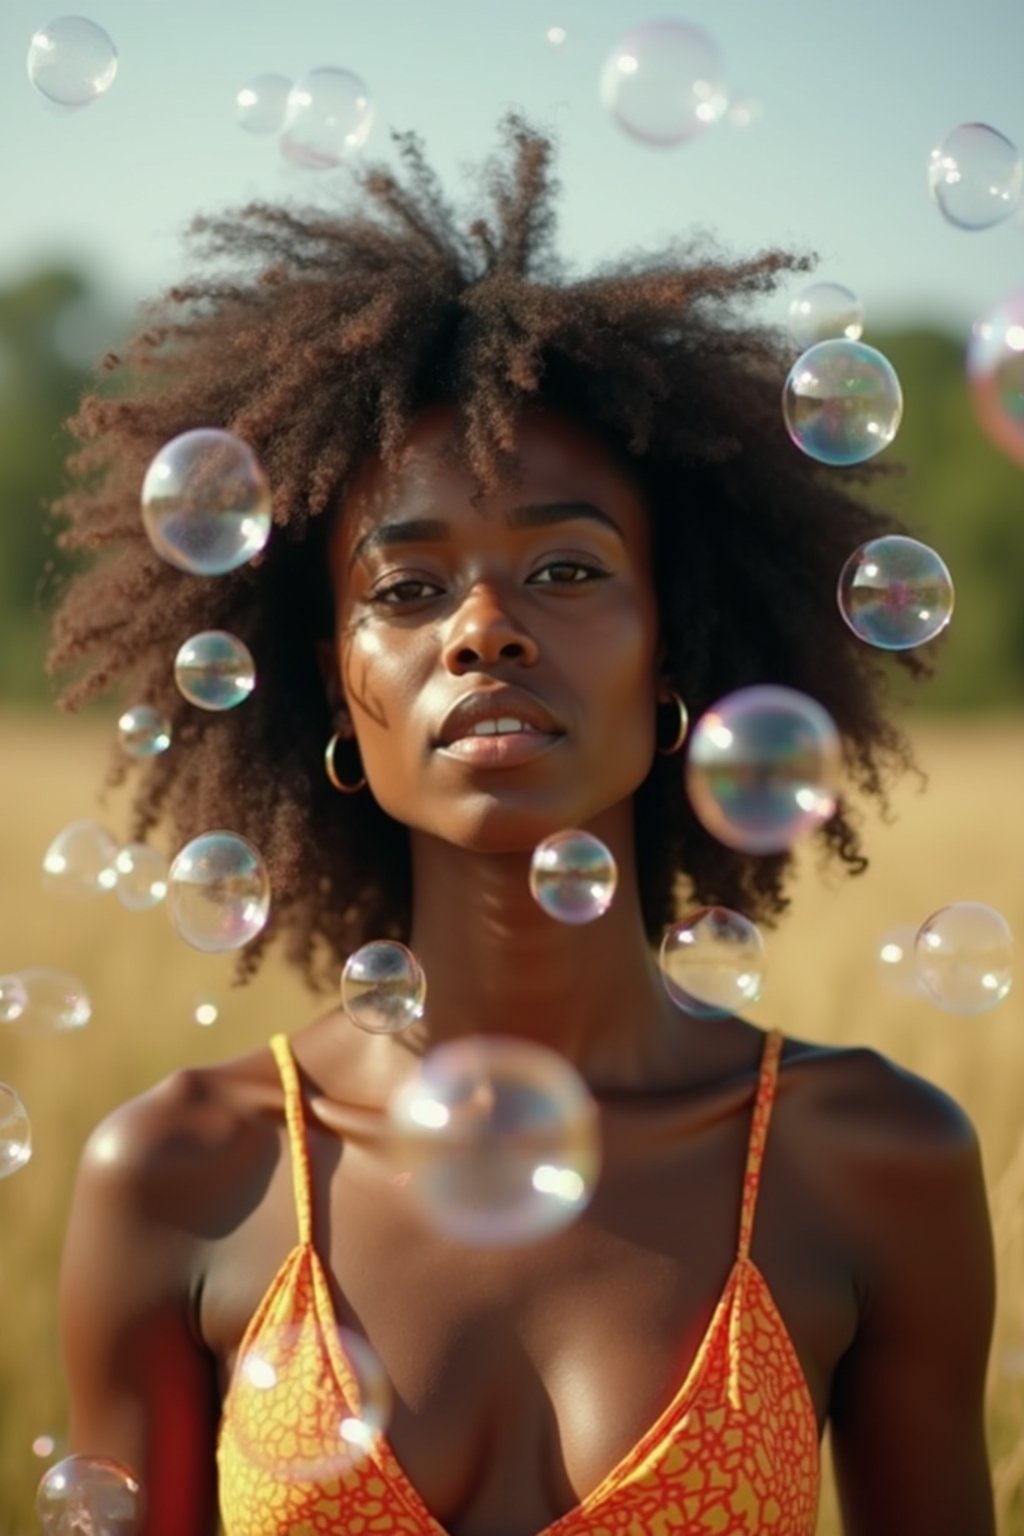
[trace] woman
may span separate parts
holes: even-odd
[[[219,1507],[227,1536],[327,1531],[493,1536],[814,1531],[820,1436],[828,1420],[849,1536],[986,1536],[994,1530],[981,1405],[994,1301],[991,1243],[976,1134],[955,1102],[870,1049],[824,1047],[676,1008],[651,956],[679,893],[769,919],[784,907],[789,854],[743,855],[703,831],[681,793],[684,720],[740,685],[773,680],[813,694],[838,722],[851,779],[874,796],[907,749],[880,707],[877,663],[834,614],[835,574],[855,546],[891,526],[785,440],[777,404],[786,364],[770,334],[738,320],[735,303],[806,263],[774,251],[743,263],[674,254],[571,281],[552,254],[550,144],[510,118],[507,154],[487,172],[494,213],[460,232],[411,137],[401,140],[409,185],[378,169],[363,177],[364,199],[342,216],[258,206],[199,226],[228,271],[174,291],[114,370],[118,390],[87,399],[77,419],[79,487],[62,502],[68,548],[116,551],[73,579],[57,616],[53,666],[78,668],[69,706],[115,681],[173,717],[175,748],[148,763],[136,797],[136,836],[165,817],[177,841],[226,825],[260,847],[273,877],[275,927],[310,980],[334,984],[345,957],[370,938],[407,941],[430,982],[425,1019],[398,1036],[361,1033],[337,1010],[238,1061],[177,1074],[106,1120],[85,1149],[67,1237],[62,1310],[75,1449],[132,1467],[148,1492],[145,1536],[213,1532]],[[447,1241],[422,1220],[387,1155],[384,1106],[433,1044],[483,1032],[548,1045],[576,1068],[599,1106],[604,1167],[588,1208],[544,1241],[490,1248]],[[250,443],[271,475],[277,526],[264,557],[216,582],[183,574],[154,558],[138,523],[137,496],[147,461],[171,437],[194,426],[225,426]],[[529,856],[541,838],[571,825],[595,832],[616,856],[620,887],[608,913],[588,926],[553,923],[528,894]],[[395,1394],[387,1436],[343,1475],[302,1476],[302,1459],[353,1406],[338,1324],[370,1340]],[[260,686],[229,718],[198,717],[173,690],[170,660],[182,638],[209,627],[234,631],[255,652]],[[265,1423],[231,1379],[240,1354],[282,1325],[295,1340],[296,1392]],[[853,873],[865,863],[844,803],[820,836]],[[243,976],[258,966],[266,934],[242,953]]]

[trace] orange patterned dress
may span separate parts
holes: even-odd
[[[815,1410],[795,1349],[764,1277],[749,1255],[760,1172],[777,1079],[782,1036],[774,1030],[766,1036],[751,1125],[736,1258],[692,1365],[674,1398],[629,1452],[586,1497],[537,1536],[814,1536],[819,1488],[819,1439]],[[246,1330],[239,1360],[266,1337],[287,1338],[288,1362],[280,1393],[240,1392],[237,1373],[227,1395],[218,1443],[220,1505],[224,1536],[446,1536],[381,1435],[340,1473],[329,1464],[340,1420],[358,1412],[359,1390],[352,1366],[342,1352],[326,1274],[313,1242],[310,1174],[299,1076],[285,1036],[271,1041],[283,1081],[299,1223],[299,1242],[285,1260]]]

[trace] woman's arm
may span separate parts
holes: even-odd
[[[874,1102],[878,1131],[868,1130],[869,1147],[862,1168],[859,1194],[873,1206],[871,1278],[856,1337],[840,1364],[834,1384],[831,1411],[833,1456],[846,1536],[994,1536],[994,1512],[984,1426],[984,1386],[993,1323],[995,1286],[992,1236],[977,1138],[970,1121],[954,1100],[876,1057],[880,1067]]]
[[[215,1439],[219,1409],[214,1363],[195,1333],[191,1314],[200,1242],[189,1229],[189,1194],[202,1165],[202,1150],[191,1130],[194,1108],[189,1074],[179,1074],[151,1093],[117,1111],[92,1134],[80,1164],[65,1245],[60,1286],[60,1322],[70,1400],[72,1449],[79,1454],[111,1457],[127,1466],[141,1481],[147,1508],[139,1536],[205,1536],[216,1531]]]

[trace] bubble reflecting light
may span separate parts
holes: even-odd
[[[729,102],[717,47],[704,31],[678,19],[648,21],[630,30],[607,56],[600,78],[600,101],[619,126],[639,141],[654,146],[677,146],[702,133],[724,115]]]
[[[741,913],[719,906],[707,906],[696,910],[666,930],[660,949],[659,961],[666,990],[677,1006],[695,1017],[712,1018],[735,1014],[760,996],[764,961],[764,942],[759,928]]]
[[[617,883],[617,868],[613,855],[601,840],[586,831],[568,828],[546,838],[533,851],[529,880],[531,894],[547,914],[561,922],[575,925],[594,921],[607,911],[613,899]]]
[[[799,691],[776,685],[758,685],[729,694],[703,715],[691,734],[685,774],[687,792],[694,812],[709,833],[727,846],[754,854],[780,852],[824,823],[834,813],[841,767],[841,746],[836,726],[823,706]]]
[[[985,1011],[995,1006],[1008,995],[1012,984],[1013,938],[1009,923],[996,909],[981,903],[964,901],[951,904],[932,914],[919,929],[915,946],[917,974],[923,990],[930,1000],[947,1012],[968,1015]]]
[[[225,711],[235,707],[249,697],[255,686],[256,678],[254,661],[248,647],[234,635],[224,630],[211,630],[197,633],[184,642],[177,652],[174,665],[175,681],[180,692],[190,703],[208,711]]]
[[[949,624],[954,608],[954,589],[950,572],[939,555],[930,547],[906,536],[888,535],[869,541],[852,554],[842,568],[837,587],[837,602],[844,621],[859,638],[878,649],[892,651],[909,649],[931,641]]]
[[[979,423],[992,442],[1019,464],[1024,465],[1024,288],[1020,288],[973,327],[967,351],[967,375],[973,403]]]
[[[285,119],[292,82],[288,77],[275,73],[265,73],[252,78],[235,95],[235,115],[237,123],[248,132],[263,135],[276,133],[281,130]]]
[[[118,719],[118,739],[122,750],[130,757],[141,760],[158,755],[169,748],[172,737],[170,723],[160,711],[148,704],[137,704],[125,710]]]
[[[1010,217],[1019,202],[1024,176],[1024,165],[1018,148],[999,131],[986,124],[974,122],[957,125],[931,152],[927,169],[929,191],[947,222],[961,229],[975,231],[987,229]]]
[[[343,969],[341,981],[342,1005],[347,1016],[356,1026],[370,1033],[398,1033],[423,1018],[426,993],[426,981],[418,960],[406,946],[396,941],[380,940],[365,944],[348,958]]]
[[[117,841],[99,824],[90,820],[76,820],[61,830],[50,844],[43,858],[44,883],[45,889],[72,896],[92,896],[113,890],[117,883]]]
[[[387,1103],[393,1153],[411,1176],[406,1187],[429,1225],[444,1236],[467,1245],[500,1246],[533,1241],[557,1232],[575,1220],[590,1200],[600,1167],[600,1140],[597,1108],[583,1080],[567,1060],[549,1048],[515,1037],[466,1036],[437,1046],[426,1055],[417,1073],[400,1085]]]
[[[247,840],[229,831],[217,830],[202,834],[185,845],[172,862],[168,878],[167,909],[174,928],[185,941],[197,949],[213,954],[242,948],[259,934],[266,923],[270,906],[270,882],[262,856]]]
[[[50,102],[66,109],[77,109],[87,106],[104,94],[114,82],[118,66],[117,50],[108,34],[99,25],[84,17],[71,15],[55,19],[32,34],[27,57],[28,76],[35,89]]]
[[[903,413],[902,390],[894,368],[882,353],[865,343],[834,338],[812,346],[792,365],[783,390],[783,416],[790,438],[801,451],[820,462],[837,467],[859,463],[876,456],[894,440]]]
[[[374,111],[368,88],[359,76],[345,69],[322,67],[310,71],[291,88],[280,146],[283,155],[294,164],[313,170],[337,168],[367,141],[373,125]]]
[[[26,1109],[15,1089],[5,1083],[0,1083],[0,1180],[17,1172],[29,1162],[32,1154],[31,1127]]]
[[[15,974],[0,975],[0,1024],[7,1024],[15,1022],[22,1016],[27,1005],[27,994],[21,978]]]
[[[919,929],[917,924],[905,924],[889,930],[880,938],[876,946],[876,963],[879,982],[886,991],[895,996],[920,998],[924,995],[917,971],[916,940]]]
[[[45,1536],[122,1536],[135,1536],[141,1523],[143,1508],[140,1484],[131,1471],[111,1459],[74,1455],[63,1459],[45,1472],[38,1486],[36,1498],[36,1511]]]
[[[794,298],[789,307],[789,329],[799,346],[807,348],[822,341],[837,338],[858,341],[863,333],[864,305],[854,292],[841,284],[830,282],[819,282],[807,286]]]
[[[126,909],[136,911],[147,910],[159,904],[167,896],[168,862],[157,850],[142,842],[134,842],[121,847],[116,856],[117,883],[116,896]]]
[[[271,529],[271,495],[267,478],[253,451],[242,441],[228,431],[203,428],[185,432],[164,445],[151,462],[144,478],[141,500],[143,523],[153,549],[165,561],[190,574],[209,576],[223,575],[249,562],[264,549]]]
[[[340,1415],[336,1396],[311,1386],[308,1370],[308,1333],[296,1325],[278,1324],[262,1328],[256,1341],[240,1354],[230,1389],[236,1409],[232,1422],[247,1461],[278,1484],[320,1484],[350,1475],[366,1458],[390,1421],[393,1402],[392,1388],[382,1364],[366,1338],[342,1326],[324,1336],[345,1401]],[[283,1437],[260,1432],[268,1422],[301,1425],[301,1430]]]
[[[21,990],[23,1005],[14,1022],[20,1032],[62,1032],[84,1028],[92,1018],[92,1003],[82,981],[73,974],[49,967],[28,967],[15,974]]]

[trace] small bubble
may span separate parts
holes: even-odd
[[[563,923],[580,924],[593,921],[603,915],[611,905],[617,882],[617,868],[613,855],[600,839],[585,831],[570,828],[545,838],[533,851],[530,873],[530,890],[534,898],[548,915]]]
[[[783,390],[783,415],[790,438],[802,452],[822,463],[839,467],[862,462],[883,451],[894,439],[902,416],[903,394],[896,372],[882,353],[864,343],[841,338],[819,342],[802,354],[791,368]]]
[[[114,81],[118,66],[117,50],[107,33],[94,22],[79,16],[65,16],[53,20],[33,34],[28,50],[27,65],[29,79],[36,90],[50,102],[66,109],[77,109],[88,105],[104,94]]]
[[[423,972],[416,958],[408,948],[399,942],[380,940],[365,944],[349,957],[344,966],[341,982],[342,1005],[349,1019],[360,1028],[372,1033],[397,1033],[421,1019],[424,1012],[426,984]]]
[[[171,743],[171,728],[169,722],[158,710],[147,704],[137,704],[124,711],[118,720],[118,737],[122,750],[128,755],[136,759],[144,759],[158,755],[168,749]]]
[[[310,71],[291,88],[280,144],[282,153],[292,162],[308,169],[335,169],[367,141],[373,124],[374,110],[367,86],[358,76],[345,69],[322,67]]]
[[[233,434],[219,429],[197,429],[185,432],[164,445],[150,463],[144,479],[141,499],[143,524],[155,552],[167,562],[193,575],[211,576],[227,574],[252,560],[266,545],[271,529],[271,492],[266,476],[252,449]]]
[[[184,941],[205,952],[223,952],[239,949],[256,937],[266,924],[270,906],[270,882],[263,858],[249,842],[234,833],[216,830],[203,834],[189,842],[173,860],[168,877],[167,907],[172,924]]]

